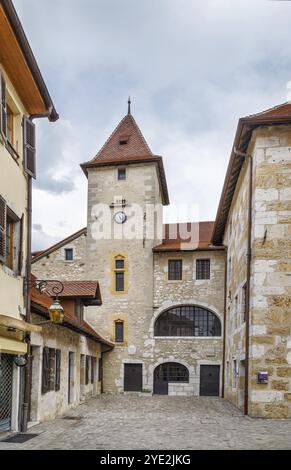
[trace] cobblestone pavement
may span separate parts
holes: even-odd
[[[197,397],[188,398],[184,397],[122,395],[118,396],[103,395],[89,401],[72,410],[63,417],[31,427],[29,433],[40,434],[24,444],[11,444],[0,442],[0,450],[5,449],[98,449],[102,450],[123,449],[164,449],[168,450],[197,449],[291,449],[291,420],[274,420],[254,419],[247,417],[229,403],[219,398]]]

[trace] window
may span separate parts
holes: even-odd
[[[126,180],[126,169],[124,168],[119,168],[118,171],[118,180]]]
[[[182,280],[182,260],[169,260],[168,263],[168,279],[171,280]]]
[[[247,284],[245,283],[242,288],[242,314],[243,322],[247,321],[246,320],[246,298]]]
[[[155,369],[154,378],[155,376],[155,381],[166,382],[189,382],[189,372],[187,368],[183,365],[178,363],[163,363]]]
[[[197,260],[196,261],[196,278],[197,280],[210,279],[210,260],[208,259],[199,259]]]
[[[115,321],[115,342],[118,343],[123,343],[124,341],[124,322],[120,320],[116,320],[118,321]]]
[[[7,139],[12,146],[14,145],[14,114],[8,104],[7,106]]]
[[[188,306],[179,306],[166,311],[161,314],[156,321],[155,326],[155,336],[221,336],[221,323],[218,317],[214,313],[204,308],[190,305]]]
[[[233,360],[233,377],[232,388],[236,388],[237,386],[238,371],[237,368],[237,360]]]
[[[79,321],[82,322],[83,318],[83,315],[84,307],[83,303],[81,299],[76,299],[75,304],[75,314]]]
[[[90,357],[88,356],[86,356],[85,367],[85,385],[88,385],[89,383],[89,375],[90,361]]]
[[[100,382],[102,381],[102,377],[103,373],[102,368],[103,367],[102,364],[102,358],[99,358],[98,361],[98,381]]]
[[[72,261],[74,258],[73,253],[73,249],[71,248],[66,248],[65,251],[65,260],[68,261]]]
[[[23,234],[23,215],[20,220],[7,206],[5,201],[0,195],[0,261],[16,273],[20,275],[22,268],[22,256]]]
[[[120,293],[125,292],[125,279],[126,263],[125,258],[121,256],[118,256],[114,258],[114,282],[113,293]]]
[[[48,391],[59,390],[60,382],[60,374],[61,356],[61,352],[52,348],[44,347],[43,350],[43,356],[42,379],[42,393],[44,394],[48,392]]]
[[[129,140],[129,136],[127,135],[123,135],[119,137],[119,145],[124,146],[122,145],[127,145]]]
[[[96,359],[95,357],[91,357],[91,384],[94,384],[95,382],[95,375],[96,363]]]
[[[234,309],[234,326],[235,330],[239,325],[239,323],[238,314],[239,314],[238,309],[238,295],[235,296]]]
[[[56,365],[55,382],[55,390],[58,391],[60,390],[60,386],[61,368],[61,352],[60,350],[56,350],[56,357],[55,355],[56,361]]]

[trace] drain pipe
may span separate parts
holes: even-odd
[[[26,313],[26,322],[29,323],[31,322],[31,312],[30,291],[29,283],[31,272],[31,231],[32,209],[32,177],[28,174],[27,190],[28,188],[27,211],[27,231],[26,266],[24,288],[25,303]],[[26,366],[24,370],[24,388],[22,408],[21,423],[21,432],[27,432],[28,416],[28,412],[30,397],[30,388],[31,366],[30,334],[26,333],[27,352],[26,357],[27,362]]]
[[[226,246],[225,255],[225,262],[224,283],[224,308],[223,329],[223,349],[222,370],[222,398],[225,398],[225,369],[226,349],[226,320],[227,314],[226,316],[227,308],[227,280],[228,270],[227,272],[228,266],[227,260],[228,258],[228,249]]]
[[[246,275],[247,279],[246,284],[246,299],[245,314],[246,318],[245,335],[245,379],[244,402],[244,414],[248,416],[249,410],[249,389],[248,385],[249,383],[249,348],[250,340],[249,342],[250,322],[250,289],[251,267],[251,260],[252,254],[251,250],[252,222],[252,208],[253,186],[253,160],[252,155],[240,152],[234,148],[234,153],[247,159],[249,168],[249,177],[248,200],[248,212],[247,221],[248,225],[247,240],[247,252],[246,256],[247,260],[247,271]]]

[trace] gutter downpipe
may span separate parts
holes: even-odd
[[[250,322],[250,288],[251,266],[251,259],[252,255],[251,246],[252,224],[252,208],[253,186],[253,160],[252,155],[240,152],[235,149],[235,154],[242,156],[246,159],[248,159],[249,165],[249,173],[248,208],[248,224],[247,247],[247,276],[246,299],[246,317],[245,340],[245,379],[244,402],[244,414],[248,416],[249,410],[249,348],[250,340],[249,342]]]
[[[30,287],[29,282],[31,274],[31,230],[32,208],[32,178],[29,174],[27,183],[28,191],[27,214],[27,243],[26,266],[26,270],[24,284],[25,307],[26,309],[26,322],[31,324],[31,312]],[[30,334],[26,334],[27,351],[26,360],[27,360],[27,364],[25,368],[24,379],[24,388],[22,408],[21,425],[21,432],[27,432],[28,416],[28,412],[30,397],[30,388],[31,366]]]
[[[223,330],[223,349],[222,370],[222,398],[225,398],[225,370],[226,348],[226,326],[227,298],[227,288],[228,262],[227,264],[228,256],[228,249],[226,246],[225,255],[225,264],[224,285],[224,309]]]

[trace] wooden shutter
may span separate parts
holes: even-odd
[[[24,162],[25,170],[28,174],[34,178],[36,177],[36,153],[35,144],[35,124],[31,120],[24,116],[23,121],[23,130],[24,152]]]
[[[44,394],[48,392],[49,388],[49,348],[45,347],[44,349],[43,347],[43,355],[42,374],[42,393]]]
[[[5,141],[6,141],[7,135],[7,112],[6,93],[6,84],[4,78],[2,74],[0,74],[0,131]]]
[[[56,366],[55,383],[55,390],[58,391],[60,390],[60,384],[61,366],[61,352],[60,350],[56,350]]]
[[[21,275],[23,262],[23,237],[24,219],[24,214],[22,214],[22,216],[20,220],[20,230],[19,238],[18,257],[18,275]]]
[[[95,380],[95,372],[96,362],[96,358],[92,357],[91,358],[91,384],[94,384]]]
[[[6,254],[6,203],[4,199],[0,196],[0,261],[1,261],[5,262]]]
[[[56,353],[55,349],[49,348],[49,390],[51,391],[55,390],[55,383],[56,365]]]

